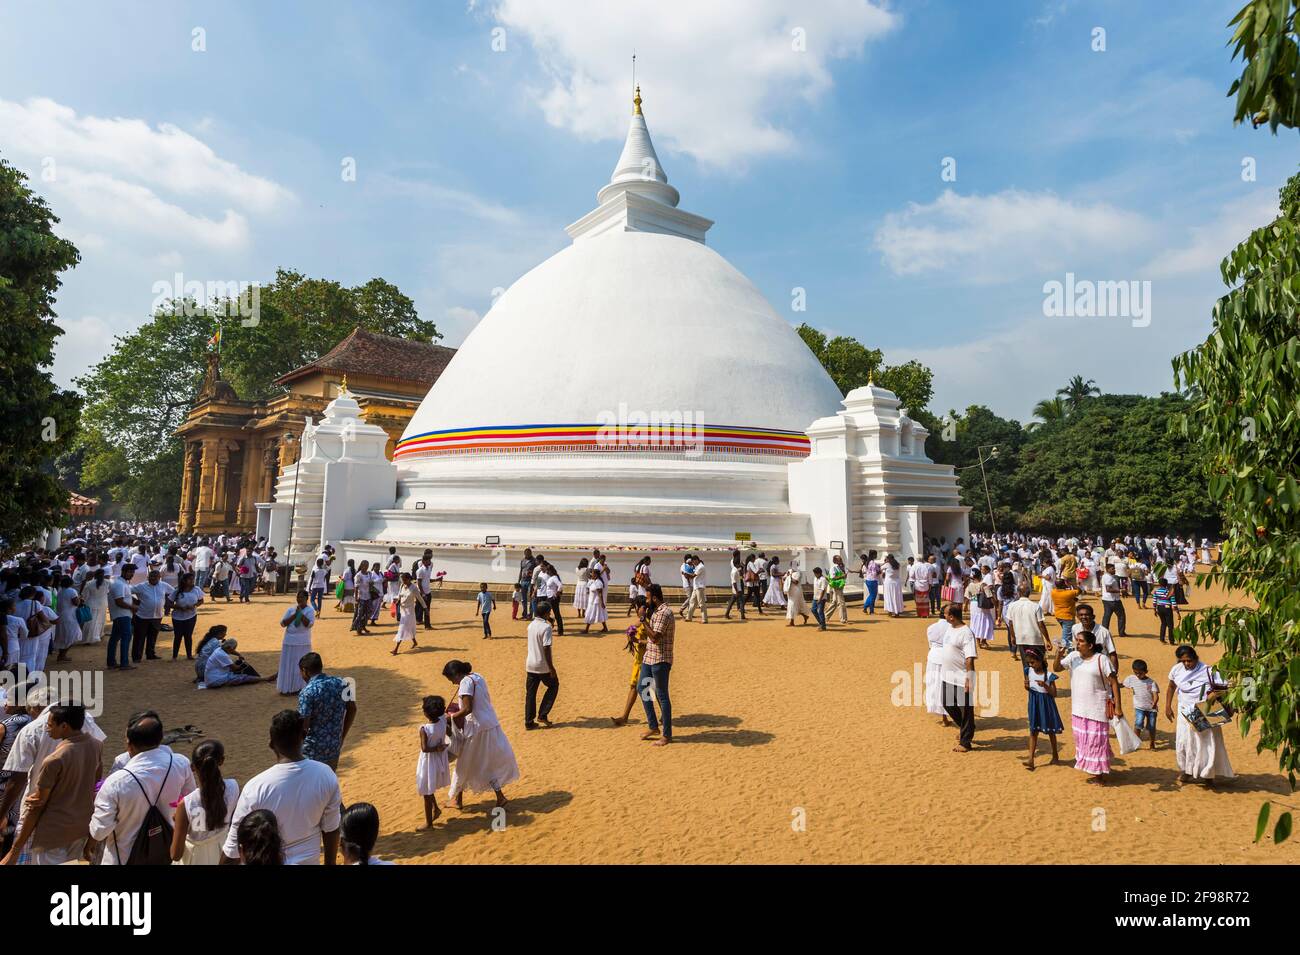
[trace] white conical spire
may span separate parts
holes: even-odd
[[[678,208],[680,194],[671,186],[655,152],[641,108],[640,90],[637,86],[632,119],[626,140],[610,181],[597,192],[598,207],[567,227],[566,231],[576,241],[616,232],[646,232],[670,235],[703,243],[713,221]]]
[[[600,203],[622,192],[632,192],[674,207],[678,204],[681,195],[671,186],[655,151],[641,108],[642,102],[638,85],[633,102],[634,109],[626,140],[610,181],[596,194]]]

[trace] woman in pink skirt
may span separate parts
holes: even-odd
[[[1103,784],[1110,770],[1109,721],[1112,715],[1123,719],[1119,690],[1114,668],[1106,654],[1099,652],[1093,632],[1081,629],[1073,631],[1075,650],[1067,655],[1063,647],[1058,649],[1052,668],[1057,672],[1070,671],[1072,725],[1076,756],[1076,768],[1088,774],[1090,783]]]

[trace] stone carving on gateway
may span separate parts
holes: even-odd
[[[436,564],[454,580],[511,582],[517,572],[517,552],[530,545],[564,570],[595,546],[611,555],[617,576],[642,552],[695,552],[704,555],[715,584],[726,585],[728,555],[737,540],[823,564],[833,541],[851,562],[854,548],[886,547],[903,556],[910,539],[943,515],[943,534],[965,526],[952,469],[928,462],[914,424],[905,444],[887,435],[904,427],[893,395],[876,387],[867,408],[856,391],[847,401],[792,327],[745,276],[704,243],[711,221],[678,208],[679,194],[669,183],[649,136],[638,91],[627,139],[610,181],[597,192],[598,207],[567,228],[573,243],[514,282],[466,339],[416,411],[394,452],[395,500],[321,522],[348,533],[332,540],[348,557],[374,558],[396,545],[407,563],[432,546]],[[824,442],[820,434],[837,420],[854,438]],[[355,494],[321,504],[327,514],[364,498]],[[537,349],[539,328],[562,354]],[[918,509],[904,530],[892,525],[904,520],[897,507]],[[674,570],[679,559],[666,556],[660,574]]]

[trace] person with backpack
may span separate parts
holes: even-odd
[[[170,818],[173,805],[195,788],[189,759],[163,745],[164,723],[154,710],[134,714],[129,721],[126,735],[128,760],[122,767],[109,775],[96,796],[89,829],[90,840],[87,845],[87,858],[91,858],[98,842],[104,844],[103,865],[170,865],[173,834]]]

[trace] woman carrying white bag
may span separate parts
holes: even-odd
[[[1192,779],[1203,780],[1213,786],[1218,778],[1230,779],[1235,776],[1226,751],[1221,725],[1210,720],[1198,705],[1207,701],[1214,702],[1222,700],[1227,685],[1218,671],[1199,661],[1196,651],[1190,646],[1182,645],[1174,652],[1178,661],[1170,672],[1165,710],[1166,718],[1176,722],[1176,759],[1180,772],[1179,783]]]

